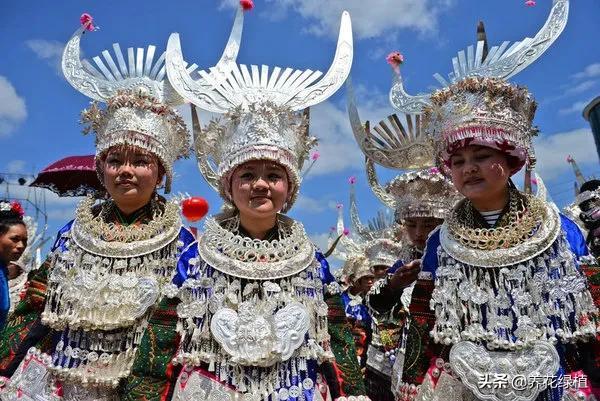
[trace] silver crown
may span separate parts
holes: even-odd
[[[421,115],[404,115],[404,124],[397,114],[392,114],[371,128],[369,120],[363,125],[357,108],[351,80],[347,79],[347,104],[349,117],[353,133],[358,144],[363,153],[370,159],[385,167],[404,170],[421,168],[434,165],[435,149],[431,136],[426,133],[423,127]]]
[[[82,114],[82,121],[89,124],[84,132],[94,131],[96,135],[96,151],[97,165],[100,156],[112,146],[123,144],[133,145],[149,151],[158,157],[166,172],[165,191],[169,193],[173,174],[173,162],[189,153],[189,133],[182,119],[173,107],[185,103],[165,78],[166,71],[165,62],[166,52],[162,52],[155,62],[156,47],[151,45],[146,48],[127,48],[127,61],[118,43],[113,44],[114,58],[107,49],[102,52],[103,59],[99,56],[94,57],[95,67],[89,61],[80,59],[80,43],[86,27],[82,27],[73,34],[63,51],[62,68],[65,78],[74,88],[95,101],[107,103],[106,109],[102,109],[95,103]],[[243,13],[240,8],[237,14],[233,29],[223,56],[213,69],[219,69],[223,64],[227,64],[237,56],[243,22]],[[189,74],[195,73],[197,65],[186,65],[186,69]]]
[[[444,218],[456,200],[457,193],[451,182],[440,174],[438,170],[433,168],[436,150],[431,135],[424,129],[421,115],[405,115],[406,124],[401,121],[397,114],[392,114],[371,129],[368,120],[363,126],[357,108],[351,83],[348,79],[348,113],[355,138],[366,157],[365,165],[368,182],[373,192],[383,204],[395,211],[397,221],[412,217],[427,217]],[[407,170],[415,170],[401,174],[384,186],[380,186],[373,162],[388,168]]]
[[[434,74],[434,78],[440,83],[442,87],[447,87],[468,77],[478,77],[497,78],[507,80],[521,71],[538,59],[554,42],[560,35],[566,26],[569,10],[569,0],[553,0],[552,8],[544,25],[533,38],[527,37],[510,45],[510,41],[504,41],[501,45],[492,47],[487,54],[484,50],[485,41],[479,40],[475,46],[471,45],[466,50],[462,50],[452,59],[453,71],[448,74],[448,80],[444,79],[439,73]],[[397,110],[410,114],[422,114],[423,108],[430,105],[430,94],[424,94],[412,96],[405,91],[402,76],[398,72],[394,77],[394,82],[389,94],[390,101]]]
[[[371,220],[367,225],[363,224],[360,219],[356,199],[354,185],[351,185],[350,197],[351,234],[347,231],[345,226],[342,207],[338,207],[338,217],[336,229],[341,247],[334,249],[334,255],[338,258],[346,261],[358,258],[366,258],[365,264],[368,269],[378,265],[391,266],[402,257],[403,248],[401,234],[393,217],[380,211],[375,219]]]
[[[452,183],[434,167],[411,171],[398,175],[383,187],[379,184],[372,160],[368,161],[366,166],[369,183],[374,193],[382,202],[395,211],[395,217],[398,222],[408,218],[429,217],[444,219],[460,197]]]
[[[297,112],[323,101],[337,91],[348,75],[352,62],[353,51],[350,15],[345,11],[342,15],[339,37],[333,63],[325,75],[318,71],[275,68],[239,65],[232,61],[226,70],[212,69],[208,72],[201,72],[203,80],[194,81],[186,71],[178,35],[173,33],[169,39],[166,59],[168,76],[172,85],[181,96],[198,107],[212,112],[224,114],[222,119],[211,122],[202,133],[199,122],[194,127],[195,147],[200,171],[211,185],[220,192],[221,196],[227,201],[232,200],[228,192],[228,180],[234,168],[244,162],[253,159],[269,159],[281,163],[288,171],[289,178],[292,184],[287,210],[296,198],[301,178],[300,171],[310,148],[315,144],[315,140],[307,135],[307,122]],[[216,172],[211,163],[217,164]]]
[[[528,168],[535,166],[535,157],[530,138],[538,132],[531,125],[536,105],[523,88],[514,87],[505,81],[520,72],[540,57],[562,33],[568,19],[569,0],[553,0],[552,8],[545,24],[533,38],[526,38],[511,45],[509,41],[493,47],[487,53],[487,40],[478,40],[477,44],[459,52],[452,60],[453,72],[449,73],[447,80],[437,73],[433,75],[443,88],[431,94],[410,95],[405,91],[402,78],[398,69],[394,75],[394,82],[389,94],[390,101],[395,108],[405,113],[416,114],[425,113],[427,129],[434,139],[440,158],[437,162],[447,174],[448,149],[462,145],[466,139],[477,141],[472,143],[496,148],[518,158],[520,163],[512,170],[513,174],[528,162]]]
[[[535,157],[531,139],[537,134],[537,130],[531,126],[537,105],[526,89],[512,85],[500,79],[490,78],[468,77],[440,91],[435,92],[431,97],[432,106],[425,107],[425,117],[429,131],[435,139],[438,157],[436,162],[449,175],[448,164],[452,152],[467,143],[492,147],[516,157],[521,162],[513,167],[512,173],[516,173],[527,161],[530,168],[535,166]]]
[[[342,270],[342,276],[347,283],[350,284],[357,281],[361,278],[367,276],[373,275],[373,270],[369,262],[368,257],[364,254],[352,254],[345,260],[341,270]]]

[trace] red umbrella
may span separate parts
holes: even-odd
[[[36,187],[49,189],[56,193],[61,197],[82,196],[90,195],[99,196],[103,194],[105,190],[98,178],[95,167],[94,155],[85,155],[83,156],[72,156],[64,158],[51,164],[41,171],[36,178],[30,185]]]

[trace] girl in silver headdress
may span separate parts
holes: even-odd
[[[114,44],[118,65],[107,50],[103,53],[110,70],[98,56],[95,60],[102,73],[80,58],[80,41],[84,32],[93,30],[91,16],[84,14],[81,27],[68,42],[63,53],[62,66],[67,81],[84,94],[107,105],[102,109],[96,102],[81,114],[87,132],[92,131],[96,134],[96,166],[98,175],[108,194],[108,199],[96,204],[93,198],[84,199],[78,207],[75,218],[60,230],[47,260],[30,278],[26,297],[17,307],[1,339],[0,367],[2,375],[11,378],[0,392],[1,400],[58,400],[73,401],[144,400],[167,395],[169,383],[164,376],[170,359],[156,343],[165,344],[176,339],[162,336],[163,329],[176,326],[173,301],[165,297],[165,290],[175,274],[178,255],[195,238],[181,223],[179,202],[165,200],[157,192],[164,181],[165,193],[170,192],[174,162],[189,152],[188,132],[183,121],[173,107],[181,101],[168,86],[164,76],[164,55],[153,65],[155,48],[128,50],[129,62],[127,66],[118,44]],[[133,363],[137,353],[154,356],[151,365]]]
[[[407,319],[411,297],[420,269],[420,262],[428,235],[443,221],[456,199],[456,190],[434,165],[434,149],[431,137],[423,127],[421,115],[404,115],[392,114],[374,126],[361,122],[350,85],[349,89],[348,104],[349,115],[354,134],[358,144],[367,157],[365,164],[369,183],[375,195],[394,212],[396,229],[400,234],[396,244],[389,244],[393,238],[386,239],[388,243],[373,244],[369,257],[388,266],[385,277],[374,284],[366,299],[373,321],[373,341],[368,350],[366,381],[370,398],[385,401],[392,401],[402,372],[405,353],[406,337],[409,325]],[[379,183],[375,169],[374,163],[386,167],[405,171],[384,186]]]
[[[182,254],[178,269],[178,296],[182,302],[178,308],[180,343],[175,360],[184,365],[176,383],[173,400],[188,401],[197,399],[232,400],[306,400],[353,399],[363,393],[355,355],[342,311],[342,324],[333,329],[328,318],[328,303],[324,293],[324,280],[333,280],[327,269],[327,262],[311,243],[302,225],[285,215],[298,196],[303,163],[315,141],[308,134],[308,121],[297,112],[331,97],[348,75],[352,59],[352,38],[349,14],[343,13],[335,61],[328,72],[319,80],[320,72],[275,68],[230,64],[207,85],[198,85],[184,69],[178,35],[173,34],[168,43],[167,72],[173,86],[181,96],[205,110],[225,114],[222,119],[214,120],[202,131],[196,118],[194,128],[199,168],[206,179],[220,194],[226,204],[223,212],[207,220],[202,237]],[[337,364],[334,358],[335,343],[346,340],[347,352],[341,346]]]
[[[450,84],[428,97],[411,97],[405,93],[400,78],[392,90],[391,98],[404,107],[418,107],[424,111],[428,129],[434,136],[440,168],[465,198],[455,206],[443,225],[430,236],[422,262],[423,277],[429,276],[431,291],[423,297],[431,308],[423,313],[421,338],[407,344],[407,352],[418,349],[421,354],[409,371],[405,365],[405,383],[400,399],[535,400],[591,399],[588,375],[596,373],[583,364],[588,345],[598,333],[597,312],[578,264],[588,251],[578,227],[544,199],[542,189],[537,196],[516,189],[509,178],[526,165],[526,178],[536,163],[531,142],[536,130],[531,126],[536,106],[526,89],[509,84],[504,80],[524,68],[543,53],[564,28],[568,13],[568,0],[555,0],[547,23],[536,36],[507,48],[507,42],[486,56],[482,53],[483,43],[479,42],[475,51],[460,52]],[[538,188],[544,188],[538,176]]]

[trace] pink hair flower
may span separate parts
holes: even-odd
[[[343,233],[344,236],[348,236],[350,233],[349,229],[348,228],[344,228]]]
[[[536,1],[534,0],[527,0],[526,2],[525,0],[525,5],[529,7],[532,7],[536,5]]]
[[[317,151],[315,151],[311,156],[311,160],[314,161],[318,160],[320,157],[320,153]]]
[[[404,57],[400,52],[396,51],[389,53],[386,58],[387,63],[397,72],[399,71],[399,67],[404,63]]]
[[[254,4],[253,0],[240,0],[240,5],[244,11],[249,11],[253,9],[254,8]]]
[[[93,17],[88,13],[83,13],[80,18],[80,22],[84,29],[91,32],[92,31],[96,30],[96,28],[93,23]]]
[[[350,176],[348,180],[349,184],[353,185],[354,184],[357,182],[357,178],[354,176]]]
[[[436,174],[440,173],[440,170],[436,167],[431,167],[429,171],[430,171],[431,174]]]

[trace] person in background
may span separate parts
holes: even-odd
[[[354,338],[358,359],[361,369],[365,368],[367,359],[367,348],[371,341],[372,332],[371,329],[372,320],[364,299],[374,282],[375,278],[368,259],[365,255],[351,255],[345,262],[343,268],[348,279],[349,286],[341,295],[346,316],[351,327]]]
[[[6,200],[0,200],[0,332],[3,331],[9,311],[11,307],[10,300],[10,294],[8,281],[18,275],[18,266],[12,263],[20,258],[27,246],[28,239],[26,226],[23,220],[23,210],[21,206],[18,202],[10,202]]]
[[[410,322],[408,315],[412,294],[420,269],[420,262],[428,236],[443,220],[456,200],[457,193],[448,179],[435,167],[435,151],[430,133],[422,126],[422,115],[404,114],[393,114],[373,125],[361,122],[351,86],[349,84],[348,112],[355,139],[365,155],[366,176],[373,193],[394,212],[396,230],[399,234],[389,239],[399,239],[394,242],[385,244],[388,250],[384,263],[378,263],[375,257],[370,257],[374,265],[387,265],[385,276],[374,284],[367,296],[367,303],[373,323],[373,341],[368,350],[366,382],[370,398],[385,401],[392,401],[396,398],[403,368],[406,335]],[[385,185],[380,185],[374,164],[403,171]],[[390,134],[395,138],[390,140]]]

